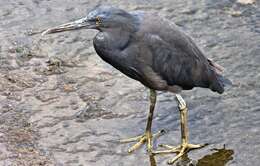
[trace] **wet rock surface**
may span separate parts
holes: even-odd
[[[6,166],[13,165],[32,165],[101,166],[118,166],[149,165],[151,161],[144,147],[132,154],[127,154],[127,148],[131,145],[118,143],[118,139],[142,134],[145,127],[148,105],[147,89],[137,82],[128,78],[105,63],[96,54],[92,45],[92,39],[96,32],[91,30],[83,30],[50,35],[42,37],[34,32],[82,17],[99,2],[103,4],[113,4],[128,10],[135,10],[156,11],[161,15],[173,21],[189,33],[204,50],[207,56],[226,68],[225,75],[236,82],[236,86],[229,89],[222,96],[204,89],[199,89],[183,92],[183,96],[189,107],[189,117],[190,139],[192,143],[210,143],[210,145],[200,150],[192,151],[175,165],[222,166],[226,165],[235,166],[246,166],[259,165],[260,161],[260,29],[260,11],[257,2],[250,4],[238,3],[234,0],[200,0],[196,1],[182,0],[172,1],[168,0],[156,1],[139,0],[123,1],[88,1],[84,0],[74,1],[20,0],[6,1],[1,0],[0,5],[0,117],[0,165]],[[174,96],[169,93],[159,93],[153,126],[153,130],[157,131],[163,128],[169,132],[157,140],[153,146],[157,147],[158,143],[165,143],[175,145],[180,143],[179,114]],[[167,160],[174,156],[175,155],[156,156],[157,165],[166,165]]]

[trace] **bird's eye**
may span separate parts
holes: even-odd
[[[102,22],[100,17],[98,15],[96,18],[96,25],[99,26]]]

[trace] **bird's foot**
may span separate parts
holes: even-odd
[[[131,153],[139,148],[144,144],[147,143],[147,151],[150,153],[152,153],[152,138],[157,138],[164,134],[167,131],[163,130],[161,130],[154,134],[149,133],[151,132],[144,132],[146,133],[140,136],[132,137],[133,138],[124,139],[120,140],[120,143],[124,143],[137,142],[137,143],[133,145],[133,146],[128,149],[128,153]]]
[[[186,143],[178,146],[176,146],[176,147],[163,144],[161,144],[158,146],[168,149],[166,150],[158,151],[154,151],[153,154],[164,154],[173,153],[177,153],[177,154],[173,159],[169,160],[168,159],[168,164],[172,164],[185,154],[190,151],[195,149],[199,149],[204,147],[208,145],[209,144],[203,144],[201,145],[191,144]]]

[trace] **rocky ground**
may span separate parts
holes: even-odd
[[[182,93],[189,106],[189,116],[190,138],[193,143],[211,143],[206,148],[190,152],[188,156],[179,161],[175,165],[222,166],[226,165],[235,166],[252,166],[260,163],[260,28],[260,17],[259,2],[245,4],[239,3],[235,0],[198,0],[194,1],[186,0],[163,0],[97,1],[77,0],[79,1],[59,0],[52,1],[46,0],[16,0],[8,1],[0,0],[0,148],[0,166],[49,166],[54,165],[63,166],[132,166],[151,165],[144,147],[140,150],[131,155],[127,154],[128,144],[118,144],[118,139],[143,133],[146,120],[148,106],[147,89],[137,82],[128,78],[105,63],[96,54],[92,45],[92,39],[97,32],[83,30],[50,35],[42,37],[36,33],[41,30],[85,16],[88,11],[98,4],[112,4],[128,10],[136,10],[155,11],[179,25],[192,36],[209,57],[226,68],[225,75],[234,81],[236,85],[228,90],[222,96],[204,89],[196,89]],[[179,115],[173,94],[160,92],[154,120],[153,130],[157,131],[163,128],[169,132],[155,141],[155,148],[159,143],[180,144]],[[175,155],[156,156],[157,165],[166,165],[166,161]]]

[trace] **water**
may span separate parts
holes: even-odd
[[[148,90],[139,83],[128,78],[105,63],[96,54],[92,45],[92,39],[96,32],[91,30],[84,30],[55,34],[42,37],[38,35],[31,35],[32,33],[85,16],[87,11],[96,5],[99,1],[62,1],[18,0],[8,1],[0,0],[0,37],[1,41],[0,50],[0,125],[0,165],[29,165],[108,166],[121,166],[148,165],[156,161],[157,165],[164,166],[167,160],[174,157],[174,154],[152,157],[148,156],[144,147],[130,155],[126,153],[131,144],[119,144],[118,139],[142,134],[145,128],[148,106]],[[204,50],[209,57],[226,68],[225,75],[236,82],[236,86],[228,90],[222,96],[204,89],[199,89],[183,92],[183,96],[189,106],[189,119],[190,139],[191,143],[211,143],[201,150],[191,151],[174,165],[220,166],[224,165],[235,166],[260,165],[260,85],[259,81],[260,57],[260,12],[257,4],[251,5],[241,5],[231,0],[211,1],[201,0],[197,1],[179,0],[173,2],[169,0],[155,1],[132,0],[127,2],[114,0],[107,2],[102,0],[102,4],[115,4],[127,10],[137,9],[157,12],[161,15],[175,22],[191,35]],[[159,93],[153,124],[153,132],[163,129],[169,131],[154,142],[154,148],[160,143],[175,145],[180,144],[179,114],[174,96],[169,93]],[[78,114],[79,110],[83,110],[84,114]]]

